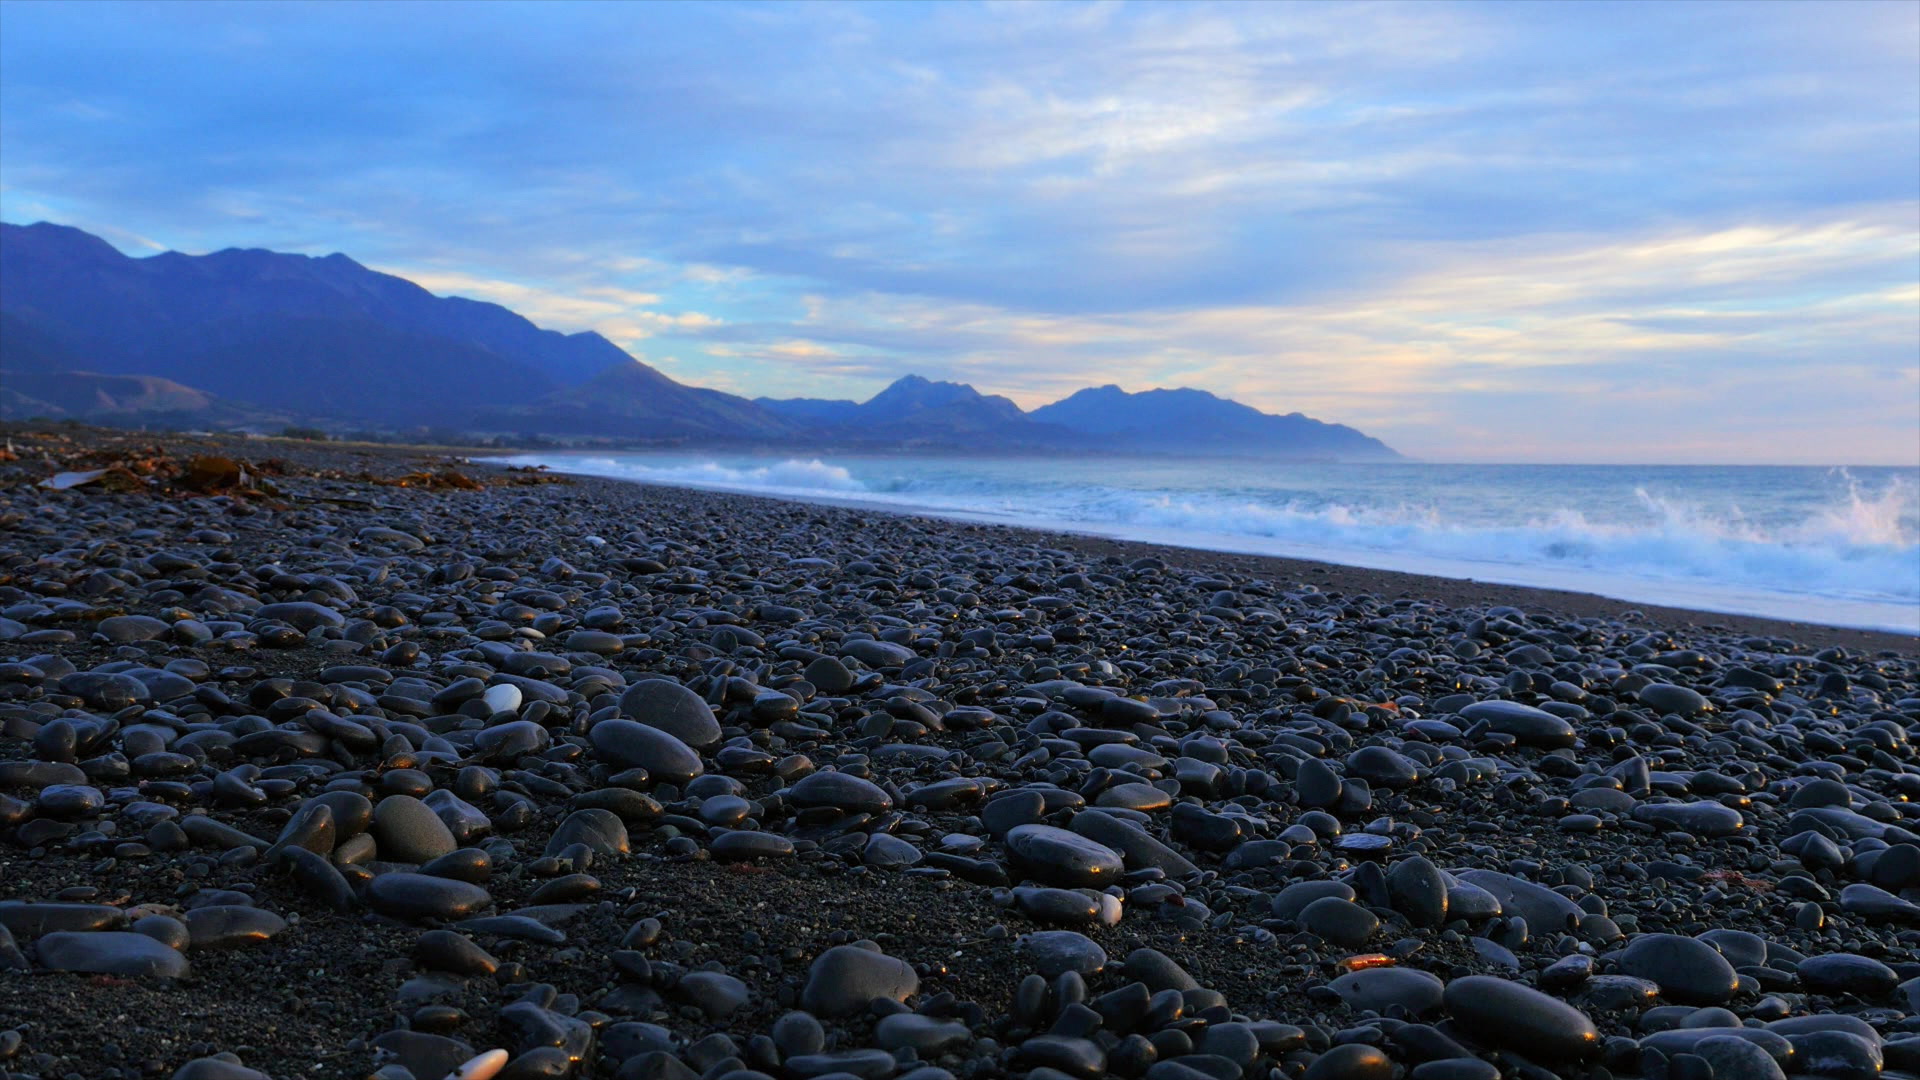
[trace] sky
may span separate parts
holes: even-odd
[[[497,301],[557,330],[596,330],[679,380],[749,395],[865,398],[904,373],[959,380],[1033,408],[1087,385],[1196,386],[1267,409],[1345,422],[1431,461],[1920,463],[1920,3],[1198,3],[367,4],[0,1],[0,219],[76,224],[135,254],[245,247],[348,256],[445,293]]]

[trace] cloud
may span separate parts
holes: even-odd
[[[1759,223],[1720,230],[1667,230],[1632,238],[1567,237],[1515,246],[1476,244],[1426,256],[1432,265],[1386,286],[1303,305],[1245,305],[1103,315],[1046,316],[992,307],[878,295],[814,302],[793,329],[805,330],[806,342],[761,349],[729,345],[730,355],[787,361],[810,374],[883,379],[886,371],[847,348],[914,351],[928,374],[973,381],[1031,408],[1093,383],[1201,386],[1280,412],[1298,411],[1355,424],[1426,455],[1495,458],[1516,453],[1601,460],[1614,447],[1623,422],[1655,395],[1689,404],[1696,428],[1718,440],[1718,457],[1781,452],[1747,409],[1702,400],[1702,385],[1738,400],[1758,387],[1829,383],[1817,397],[1854,419],[1878,417],[1875,436],[1897,441],[1915,402],[1888,399],[1874,372],[1898,374],[1914,367],[1914,322],[1920,286],[1892,285],[1912,262],[1914,204],[1880,207],[1864,217],[1794,223]],[[1565,401],[1473,434],[1451,419],[1522,395],[1547,402],[1558,393]],[[732,336],[781,334],[784,327],[729,327]],[[1806,408],[1793,391],[1775,403]]]
[[[444,290],[497,301],[558,329],[594,329],[691,379],[828,396],[860,395],[909,370],[971,379],[1030,403],[1095,380],[1138,386],[1186,383],[1362,424],[1431,454],[1688,450],[1707,440],[1748,453],[1772,450],[1771,429],[1820,421],[1885,460],[1906,460],[1920,437],[1920,406],[1883,389],[1920,365],[1914,301],[1920,149],[1920,7],[1904,3],[1500,5],[1433,3],[870,5],[470,5],[454,23],[423,5],[10,5],[0,47],[0,217],[44,216],[191,251],[239,245],[349,255]]]

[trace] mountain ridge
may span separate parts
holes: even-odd
[[[748,398],[679,383],[591,330],[570,334],[543,328],[500,304],[435,294],[405,278],[370,269],[341,252],[318,257],[236,247],[196,256],[170,251],[134,258],[82,229],[42,222],[31,225],[0,224],[0,371],[8,374],[0,416],[54,415],[109,420],[188,418],[243,424],[269,417],[396,430],[452,429],[492,437],[556,437],[636,442],[821,442],[864,447],[1227,454],[1240,456],[1396,460],[1396,452],[1360,431],[1298,414],[1273,415],[1202,390],[1183,388],[1127,392],[1112,384],[1088,388],[1031,411],[967,384],[904,374],[867,400]]]

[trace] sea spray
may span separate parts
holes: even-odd
[[[1913,470],[1746,469],[1661,467],[1320,466],[1133,459],[874,457],[760,459],[650,454],[538,454],[509,460],[636,481],[866,505],[1216,549],[1303,557],[1382,568],[1592,591],[1634,600],[1895,628],[1920,625],[1920,491]]]

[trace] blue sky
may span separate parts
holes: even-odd
[[[246,246],[349,255],[442,292],[496,300],[561,330],[595,328],[678,379],[747,394],[865,397],[905,372],[963,380],[1033,407],[1085,385],[1198,386],[1263,407],[1352,423],[1410,453],[1438,460],[1920,462],[1920,5],[1908,3],[918,4],[644,4],[66,3],[0,2],[0,218],[81,225],[133,253]]]

